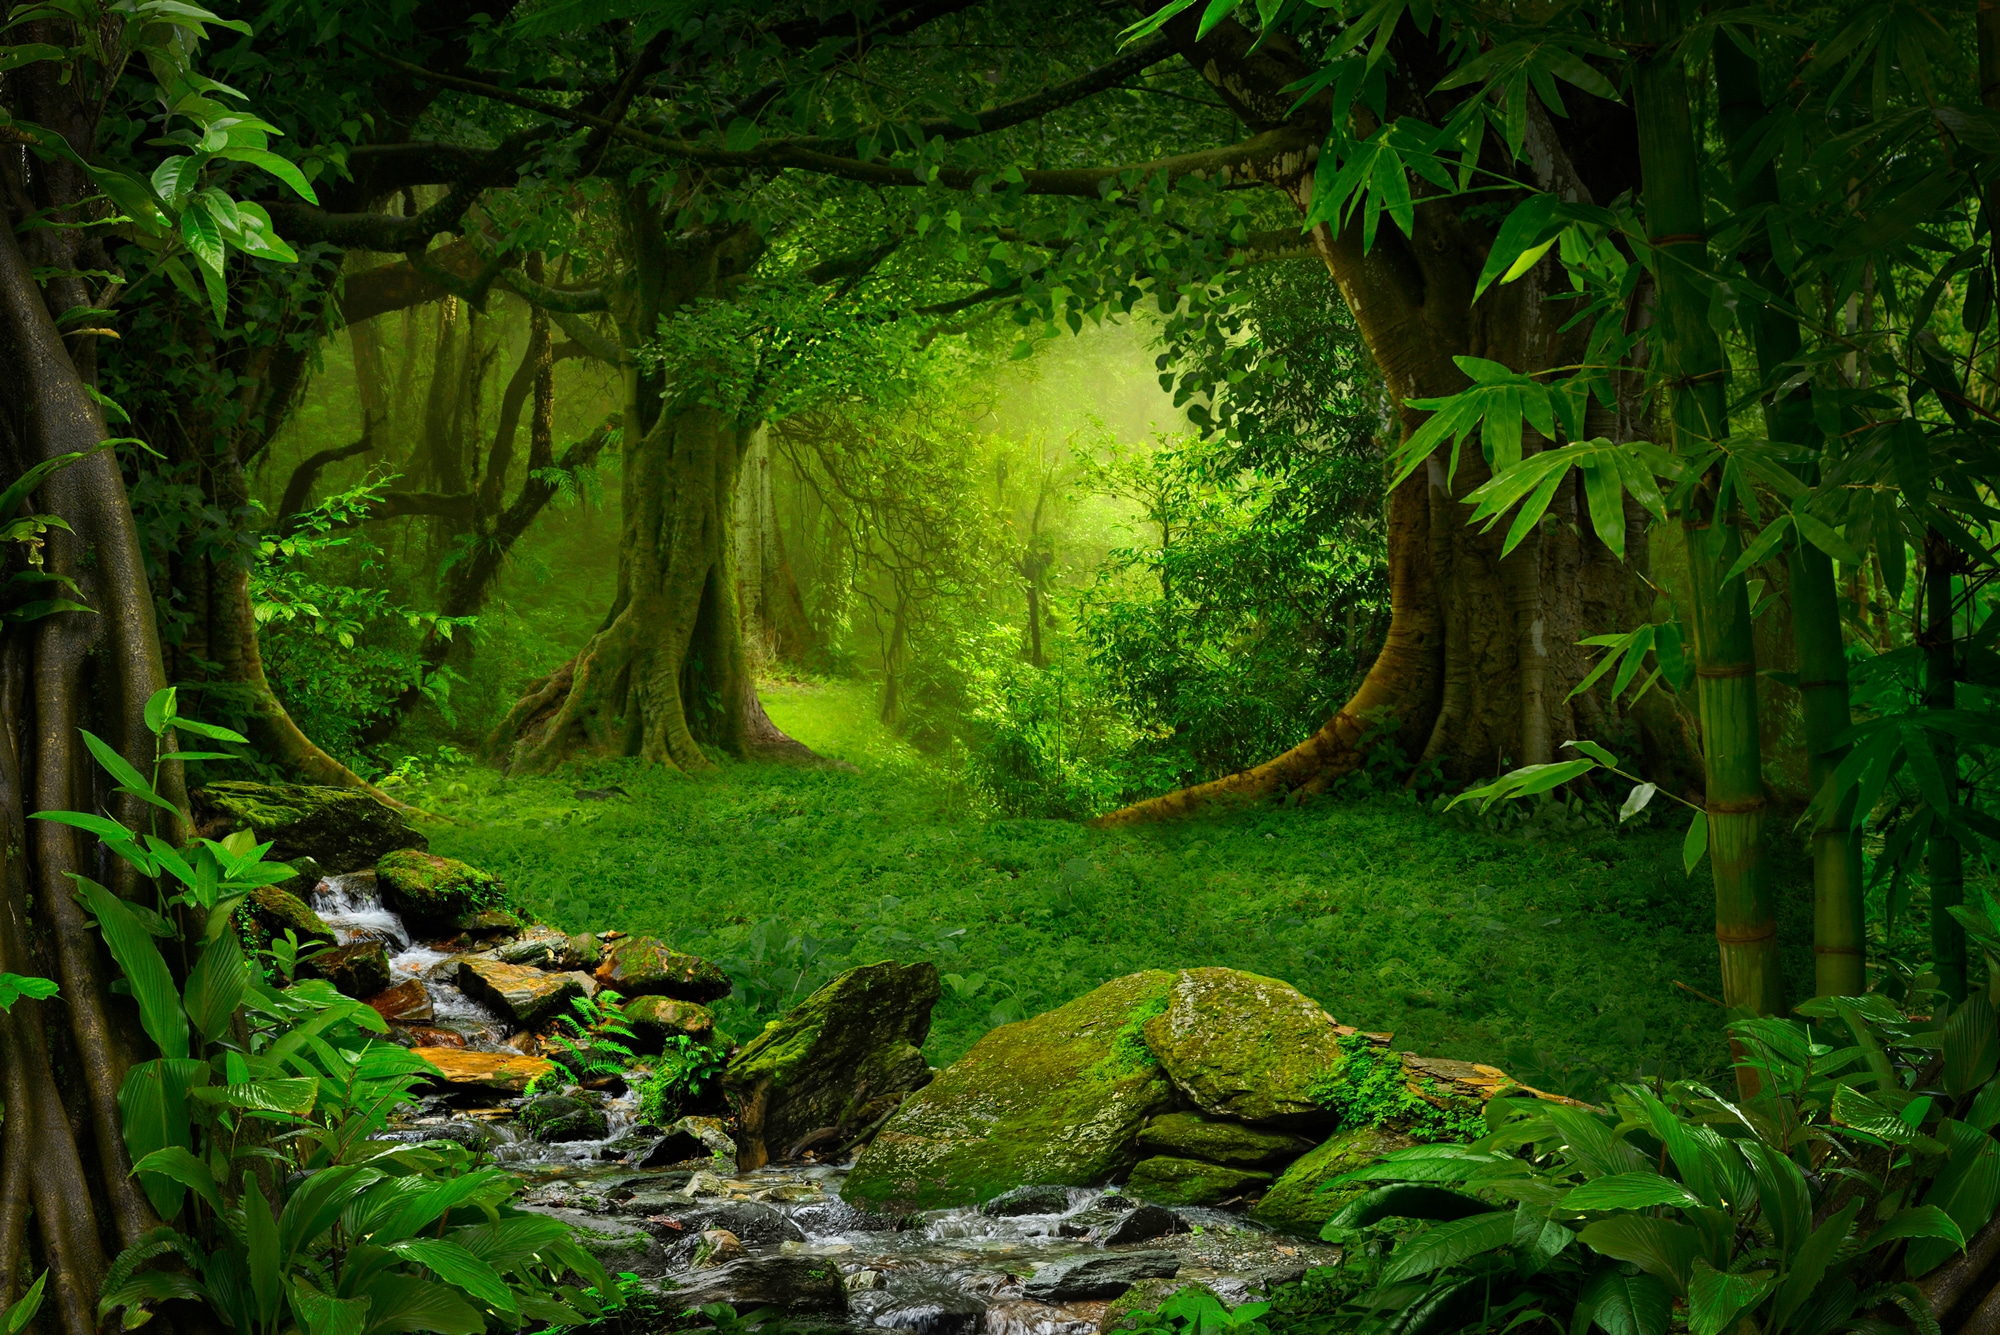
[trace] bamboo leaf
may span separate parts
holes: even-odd
[[[1621,823],[1645,809],[1657,791],[1657,786],[1651,783],[1641,783],[1634,786],[1620,810],[1619,819]]]
[[[1685,872],[1691,875],[1708,850],[1708,817],[1705,810],[1695,813],[1683,841],[1682,853]]]

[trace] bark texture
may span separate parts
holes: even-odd
[[[1182,815],[1213,801],[1318,791],[1359,764],[1365,747],[1390,737],[1410,761],[1434,761],[1455,778],[1472,778],[1551,759],[1565,740],[1583,736],[1639,748],[1650,768],[1685,783],[1688,742],[1679,714],[1660,700],[1629,718],[1595,692],[1569,697],[1592,663],[1577,639],[1629,624],[1641,607],[1648,534],[1642,512],[1627,512],[1628,567],[1592,536],[1572,478],[1536,535],[1503,559],[1502,533],[1468,529],[1464,497],[1490,475],[1471,441],[1454,476],[1442,451],[1391,493],[1386,509],[1392,619],[1380,654],[1351,700],[1301,745],[1255,768],[1124,808],[1099,822],[1118,824]],[[1384,221],[1372,247],[1364,247],[1360,224],[1315,227],[1312,242],[1339,286],[1393,397],[1405,440],[1426,418],[1409,401],[1454,393],[1469,383],[1453,356],[1475,355],[1530,373],[1579,361],[1585,331],[1561,329],[1574,312],[1554,285],[1553,263],[1472,300],[1493,233],[1452,200],[1421,201],[1412,237]],[[1231,21],[1196,41],[1191,20],[1171,26],[1185,54],[1252,130],[1303,126],[1322,135],[1330,113],[1324,99],[1296,109],[1295,86],[1310,64],[1280,37],[1262,41]],[[1542,187],[1573,199],[1609,198],[1633,183],[1598,141],[1630,147],[1632,126],[1621,109],[1581,98],[1569,123],[1535,118],[1528,148]],[[1392,92],[1390,113],[1441,118],[1424,93],[1444,74],[1435,53],[1411,42],[1397,51],[1407,82]],[[1306,210],[1311,204],[1312,156],[1276,166],[1269,180]],[[1589,432],[1627,440],[1646,431],[1636,402],[1593,419]]]

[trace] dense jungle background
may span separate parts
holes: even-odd
[[[2000,889],[1993,862],[2000,368],[2000,11],[1965,4],[1210,0],[1131,5],[963,0],[272,0],[30,0],[0,37],[0,1335],[138,1327],[290,1335],[721,1327],[821,1316],[924,1335],[1601,1329],[1611,1335],[2000,1329]],[[841,1260],[862,1232],[958,1239],[974,1214],[1079,1249],[910,1297],[922,1261]],[[1200,1250],[1240,1235],[1271,1264]]]

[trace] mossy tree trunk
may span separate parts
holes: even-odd
[[[620,210],[629,262],[626,290],[614,305],[627,355],[618,584],[614,600],[599,629],[575,657],[529,689],[497,729],[493,744],[511,770],[542,773],[578,756],[634,756],[695,772],[713,767],[703,743],[740,756],[809,758],[811,753],[775,728],[761,707],[743,637],[735,570],[736,486],[757,423],[740,421],[702,399],[697,367],[671,386],[634,354],[670,313],[723,292],[725,281],[754,264],[762,245],[750,227],[702,228],[670,235],[656,207],[627,191]]]
[[[1182,815],[1212,801],[1316,792],[1359,765],[1367,746],[1387,733],[1411,761],[1434,761],[1456,779],[1472,778],[1550,759],[1568,738],[1588,737],[1638,749],[1646,769],[1677,789],[1699,785],[1684,721],[1661,691],[1628,716],[1596,691],[1570,696],[1593,662],[1577,640],[1628,626],[1644,608],[1648,539],[1644,513],[1629,506],[1624,564],[1590,534],[1574,479],[1560,493],[1539,533],[1503,559],[1502,534],[1469,529],[1464,497],[1489,476],[1472,441],[1454,477],[1442,452],[1390,494],[1385,508],[1392,619],[1380,654],[1349,701],[1299,746],[1252,769],[1133,805],[1100,820],[1116,824]],[[1315,227],[1312,242],[1336,280],[1391,394],[1404,439],[1427,419],[1410,401],[1454,394],[1470,382],[1452,358],[1474,355],[1527,373],[1580,361],[1585,331],[1563,329],[1574,309],[1551,284],[1552,265],[1472,299],[1493,233],[1455,200],[1421,201],[1412,237],[1385,221],[1371,247],[1364,247],[1360,224]],[[1310,73],[1310,63],[1278,36],[1261,41],[1232,20],[1194,41],[1192,14],[1169,25],[1187,56],[1253,131],[1328,114],[1323,100],[1299,109],[1290,87]],[[1540,185],[1574,199],[1609,198],[1630,186],[1627,159],[1600,150],[1632,142],[1622,110],[1581,98],[1575,123],[1532,122],[1530,158],[1543,165]],[[1442,124],[1441,109],[1426,106],[1428,55],[1414,42],[1397,57],[1413,73],[1392,95],[1390,115],[1415,114]],[[1594,408],[1588,434],[1630,439],[1647,434],[1647,422],[1635,398],[1612,412]],[[1313,164],[1302,159],[1274,180],[1305,210],[1310,203]]]

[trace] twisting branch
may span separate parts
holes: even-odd
[[[362,436],[351,444],[319,451],[309,456],[295,468],[284,490],[278,509],[278,525],[280,533],[289,533],[295,525],[298,516],[309,507],[313,489],[322,470],[330,465],[373,450],[374,446],[372,437],[375,423],[371,420],[366,423]]]

